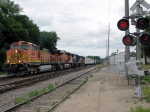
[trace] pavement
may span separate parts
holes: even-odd
[[[67,99],[58,106],[59,107],[55,109],[54,112],[129,112],[130,110],[130,108],[135,108],[134,109],[139,106],[145,107],[146,108],[150,107],[150,104],[145,101],[146,100],[141,100],[133,98],[134,92],[135,84],[134,80],[132,80],[129,86],[125,77],[125,74],[119,74],[119,73],[116,66],[110,66],[104,68],[98,72],[92,75],[94,76],[88,79],[88,82],[79,89]]]

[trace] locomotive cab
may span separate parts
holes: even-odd
[[[20,76],[24,75],[27,71],[28,66],[27,62],[27,58],[28,50],[30,49],[30,45],[26,44],[28,43],[24,44],[22,43],[24,42],[14,42],[16,43],[12,43],[10,46],[10,48],[7,52],[7,57],[5,58],[7,58],[4,69],[5,74],[9,76]]]

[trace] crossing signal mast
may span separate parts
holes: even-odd
[[[141,44],[146,45],[150,44],[150,35],[145,33],[142,34],[138,33],[140,34],[135,33],[131,33],[129,34],[124,36],[122,40],[123,44],[126,46],[135,46],[137,44],[137,40],[135,36],[137,35],[141,35],[140,36],[139,40]],[[144,30],[149,27],[149,19],[141,17],[136,16],[139,18],[136,22],[135,20],[133,21],[137,23],[134,23],[137,28],[141,30]],[[125,18],[121,19],[120,19],[117,24],[118,29],[122,31],[124,31],[128,29],[129,27],[129,21]]]
[[[150,35],[144,32],[140,32],[140,30],[144,30],[149,27],[149,19],[143,17],[143,12],[141,6],[140,8],[140,4],[144,6],[147,10],[148,9],[150,8],[150,4],[149,4],[143,0],[136,0],[136,1],[130,9],[133,12],[136,8],[136,14],[132,14],[132,15],[128,17],[124,17],[118,21],[117,26],[119,30],[124,31],[128,30],[130,25],[129,23],[129,19],[131,19],[131,25],[135,25],[136,27],[136,32],[127,34],[122,38],[122,41],[125,46],[135,46],[136,44],[136,62],[127,62],[126,64],[126,68],[131,69],[131,71],[134,71],[137,82],[137,85],[134,92],[134,97],[139,98],[143,98],[146,96],[143,93],[141,85],[141,76],[144,76],[149,75],[149,72],[145,70],[143,70],[141,65],[140,50],[140,43],[144,45],[150,45]]]

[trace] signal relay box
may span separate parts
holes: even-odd
[[[123,60],[117,60],[117,70],[120,72],[125,72],[125,61]]]

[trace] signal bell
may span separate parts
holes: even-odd
[[[135,46],[137,42],[136,43],[136,38],[133,36],[129,35],[125,35],[122,40],[123,44],[127,46]]]
[[[129,21],[126,19],[122,19],[118,21],[117,25],[119,30],[124,31],[128,29],[129,27]]]
[[[143,30],[147,28],[148,28],[149,24],[149,19],[147,18],[139,18],[137,21],[136,26],[137,28]]]
[[[150,43],[150,35],[148,34],[142,34],[139,39],[140,43],[144,45],[149,45]]]

